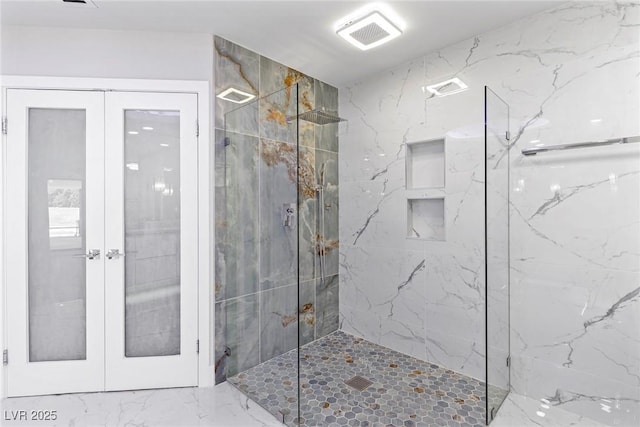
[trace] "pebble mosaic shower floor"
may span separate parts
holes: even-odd
[[[301,347],[300,372],[300,426],[485,426],[485,384],[477,380],[347,334],[341,330]],[[297,350],[293,350],[228,379],[228,381],[289,426],[298,425],[298,407]],[[358,374],[373,383],[362,392],[344,383]]]

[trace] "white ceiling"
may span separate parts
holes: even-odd
[[[364,52],[353,47],[336,35],[334,29],[335,23],[367,2],[359,1],[304,0],[290,1],[230,1],[208,0],[193,1],[141,0],[93,0],[99,8],[73,6],[58,0],[0,0],[0,21],[2,25],[14,25],[125,30],[171,31],[216,34],[319,79],[338,86],[389,68],[427,52],[450,45],[554,6],[563,2],[518,0],[504,1],[431,1],[385,1],[389,6],[407,22],[404,34],[386,45]]]

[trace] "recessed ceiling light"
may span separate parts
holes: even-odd
[[[128,131],[127,133],[131,135],[137,135],[140,133],[136,131]]]
[[[147,130],[149,131],[154,129],[153,127],[147,126],[143,126],[142,128],[143,130]]]
[[[165,147],[169,147],[169,144],[163,143],[162,143],[158,145],[161,145],[159,146]]]
[[[235,103],[240,104],[245,103],[255,98],[255,95],[248,93],[232,87],[231,87],[217,95],[218,98]]]
[[[139,169],[139,164],[137,163],[127,163],[126,166],[129,170],[136,171],[140,170]]]
[[[447,96],[462,92],[468,89],[468,85],[466,84],[458,78],[453,78],[442,82],[427,86],[422,87],[423,92],[430,92],[436,96],[441,97]]]
[[[381,45],[401,35],[402,31],[401,26],[395,23],[378,9],[366,11],[366,9],[361,12],[363,14],[345,18],[341,21],[342,23],[337,30],[337,34],[353,45],[362,50],[367,50]]]

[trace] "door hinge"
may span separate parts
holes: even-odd
[[[510,367],[511,361],[511,359],[509,355],[506,359],[506,366],[509,367]]]
[[[7,133],[7,118],[6,116],[2,118],[2,134],[6,135]]]
[[[196,137],[199,137],[199,123],[200,122],[196,121]]]
[[[4,350],[3,351],[3,365],[8,365],[9,358],[8,357],[8,350],[6,349]]]
[[[200,351],[200,347],[199,340],[200,339],[196,340],[196,352],[198,355]]]
[[[509,141],[511,136],[510,131],[507,130],[505,133],[505,137],[507,141]]]

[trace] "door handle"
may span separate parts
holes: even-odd
[[[90,260],[92,260],[100,257],[100,249],[90,249],[87,254],[82,254],[72,255],[72,257],[77,258],[86,258]]]
[[[109,249],[106,254],[106,257],[109,259],[118,258],[121,256],[125,256],[125,254],[124,253],[120,253],[119,249]]]

